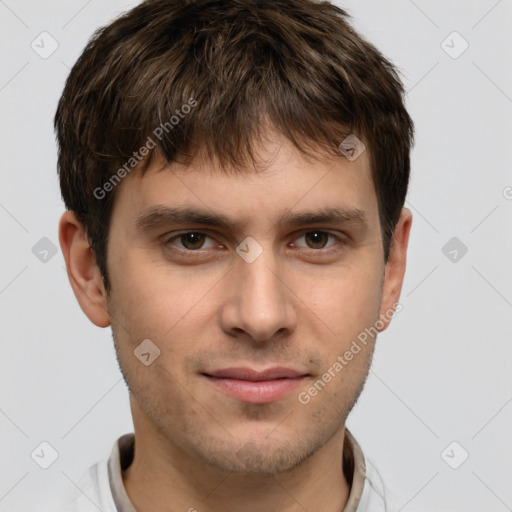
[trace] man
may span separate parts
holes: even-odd
[[[403,88],[393,65],[349,26],[346,12],[329,3],[306,0],[148,0],[97,32],[70,73],[56,114],[61,188],[67,210],[60,220],[59,235],[71,285],[84,314],[98,327],[111,326],[120,369],[128,386],[135,432],[117,439],[109,459],[89,468],[65,511],[174,512],[286,511],[367,512],[387,510],[384,485],[344,423],[361,392],[370,367],[377,333],[385,330],[398,306],[412,215],[403,207],[408,183],[413,124],[403,105]]]

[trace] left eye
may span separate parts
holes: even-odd
[[[323,249],[331,246],[326,245],[330,236],[335,242],[339,239],[334,235],[324,231],[312,230],[314,231],[309,231],[304,234],[298,239],[305,238],[307,245],[293,245],[300,247],[304,247],[314,249]]]

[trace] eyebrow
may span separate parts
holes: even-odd
[[[184,223],[196,224],[220,228],[232,231],[240,229],[240,222],[219,213],[211,213],[207,210],[198,208],[180,207],[171,207],[160,205],[156,205],[145,210],[136,218],[135,223],[136,228],[141,231],[149,230],[162,225]],[[286,227],[296,227],[311,224],[341,224],[352,223],[367,227],[368,223],[363,211],[356,208],[322,208],[311,211],[297,212],[286,211],[277,222]]]

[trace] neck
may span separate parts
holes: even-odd
[[[230,473],[206,466],[163,437],[151,435],[135,428],[136,449],[133,463],[121,474],[127,494],[138,512],[171,512],[179,511],[198,512],[204,510],[211,512],[238,512],[243,504],[244,512],[254,512],[264,510],[286,512],[302,512],[306,510],[321,510],[327,512],[341,512],[349,495],[349,487],[343,471],[342,460],[344,437],[344,427],[340,430],[321,448],[299,466],[287,472],[276,475],[244,474]]]

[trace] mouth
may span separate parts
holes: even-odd
[[[303,373],[290,368],[278,367],[270,368],[260,371],[245,367],[239,367],[237,368],[227,368],[201,374],[215,387],[222,392],[234,398],[247,403],[261,404],[270,403],[278,400],[296,388],[307,378],[309,374]]]

